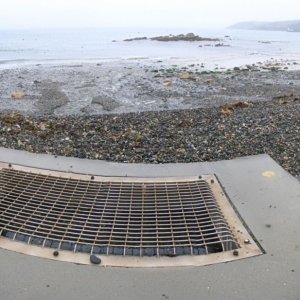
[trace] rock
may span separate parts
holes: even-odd
[[[17,100],[23,99],[25,96],[25,94],[21,92],[15,92],[11,94],[11,98]]]
[[[201,37],[192,33],[189,33],[185,35],[184,34],[174,35],[159,36],[150,38],[151,40],[158,41],[168,42],[169,41],[219,41],[219,39],[213,38]]]
[[[187,36],[185,37],[190,38],[194,38],[196,35],[193,33],[189,33],[185,35]]]
[[[180,79],[185,80],[193,79],[193,78],[190,74],[185,72],[186,73],[181,73],[180,75]]]
[[[221,114],[226,117],[230,116],[233,112],[233,110],[227,107],[222,107],[221,110]]]
[[[125,42],[138,41],[142,40],[146,40],[149,38],[145,37],[136,37],[134,38],[124,39]]]
[[[203,83],[208,84],[212,84],[213,83],[213,79],[208,79]]]
[[[95,255],[90,255],[90,262],[93,264],[100,264],[101,263],[101,259]]]
[[[42,88],[41,91],[41,96],[38,101],[35,105],[37,109],[41,111],[45,114],[51,114],[55,111],[54,110],[59,108],[67,104],[70,100],[66,94],[62,91],[60,89],[59,85],[55,83],[50,83],[46,88]]]
[[[163,86],[168,87],[172,86],[172,81],[168,80],[167,80],[163,82]]]
[[[271,44],[271,42],[269,41],[258,41],[258,43],[267,44]]]
[[[250,105],[250,103],[249,103],[245,101],[246,102],[238,101],[240,102],[233,103],[228,105],[228,107],[233,109],[234,108],[248,108]]]
[[[215,47],[230,47],[230,45],[225,44],[221,43],[217,43],[216,45],[215,43]]]
[[[135,133],[135,137],[134,138],[136,142],[141,142],[142,140],[142,136],[140,132],[136,132],[138,133]]]
[[[135,152],[138,154],[140,154],[144,153],[144,149],[142,148],[135,148]]]
[[[243,102],[239,101],[234,103],[226,104],[223,106],[221,106],[221,114],[227,117],[228,116],[229,116],[233,113],[236,108],[248,108],[251,104],[247,102]]]
[[[104,95],[100,95],[93,98],[91,103],[94,104],[98,104],[102,106],[104,111],[112,111],[119,107],[120,105],[120,103],[112,98]]]

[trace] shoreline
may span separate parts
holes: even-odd
[[[226,69],[217,67],[212,70],[207,69],[203,63],[171,64],[161,60],[148,62],[142,61],[125,61],[98,63],[89,63],[57,65],[42,65],[5,69],[0,70],[0,112],[8,112],[13,111],[34,116],[51,115],[57,116],[76,115],[80,116],[149,111],[159,111],[179,109],[187,109],[218,106],[237,101],[269,101],[275,97],[292,93],[300,95],[300,63],[293,61],[285,61],[281,62],[273,60],[245,66]],[[14,94],[23,95],[17,99]]]
[[[292,175],[300,175],[299,147],[300,143],[300,70],[285,70],[296,65],[286,65],[273,62],[232,69],[207,71],[199,63],[186,66],[167,66],[160,62],[149,64],[134,62],[120,64],[99,64],[22,68],[0,71],[1,89],[0,106],[0,146],[32,152],[130,163],[134,162],[155,163],[215,161],[258,154],[267,153]]]

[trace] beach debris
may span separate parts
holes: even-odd
[[[11,94],[11,98],[15,100],[20,100],[24,98],[25,96],[26,95],[22,92],[15,92]]]
[[[235,108],[248,108],[250,105],[250,103],[246,101],[245,102],[240,101],[233,103],[229,104],[229,107],[234,109]]]
[[[226,104],[220,107],[221,109],[221,114],[226,117],[230,116],[234,111],[235,109],[240,108],[248,108],[251,104],[247,102],[238,101],[238,102]]]
[[[221,110],[221,114],[226,117],[230,116],[233,112],[234,111],[230,108],[226,107],[222,107]]]
[[[286,104],[292,101],[300,101],[300,95],[295,95],[292,93],[288,95],[284,95],[273,97],[273,100],[278,101],[279,104],[282,105]]]
[[[6,125],[11,125],[21,123],[19,122],[23,121],[24,118],[20,113],[14,112],[8,115],[4,115],[2,118],[2,122]]]
[[[209,84],[213,83],[214,80],[212,79],[206,79],[208,80],[204,81],[205,84]]]
[[[17,140],[17,146],[20,147],[24,144],[23,143],[21,140]]]
[[[163,82],[163,86],[168,87],[172,86],[172,81],[168,80],[166,80]]]
[[[135,137],[134,138],[136,142],[141,142],[142,140],[142,136],[140,132],[136,132],[135,135]]]
[[[228,88],[222,87],[217,91],[220,92],[225,92],[227,89]]]
[[[40,123],[36,126],[42,131],[46,131],[47,129],[47,124],[45,123]]]
[[[191,75],[190,73],[185,72],[180,74],[180,79],[185,80],[190,80],[194,79]]]
[[[192,125],[194,120],[192,119],[184,119],[178,123],[178,127],[188,127]]]

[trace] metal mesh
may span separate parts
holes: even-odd
[[[1,236],[31,244],[58,249],[98,254],[137,256],[160,256],[197,255],[219,252],[236,249],[238,246],[226,222],[206,181],[200,180],[168,182],[141,182],[103,181],[85,180],[44,175],[5,168],[0,171],[0,232]]]

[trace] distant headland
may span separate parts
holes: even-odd
[[[269,22],[243,22],[237,23],[229,27],[229,28],[234,29],[257,30],[278,31],[296,32],[300,32],[300,20],[291,20],[293,21],[289,21]]]

